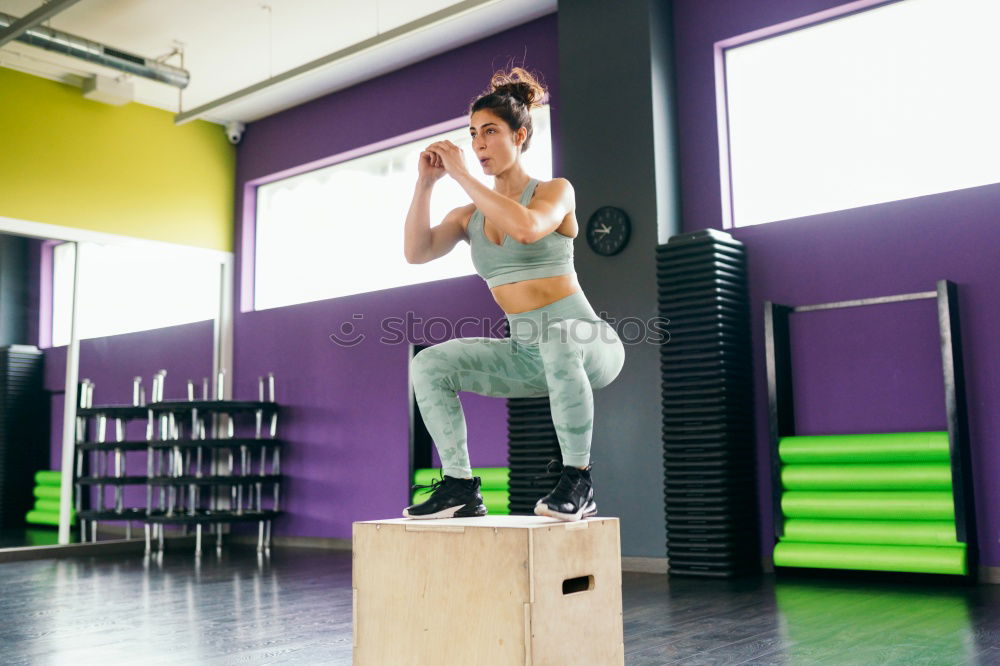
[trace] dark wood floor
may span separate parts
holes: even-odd
[[[230,543],[219,560],[210,548],[197,565],[189,548],[147,560],[142,554],[0,563],[0,661],[5,666],[24,664],[234,664],[351,664],[351,557],[349,552],[312,549],[276,549],[269,559],[259,559],[254,549]],[[664,575],[625,573],[623,590],[626,663],[632,666],[686,664],[999,664],[1000,656],[1000,586],[954,586],[938,584],[760,577],[733,581],[669,578]],[[582,654],[578,666],[592,666]],[[456,666],[441,661],[433,666]]]

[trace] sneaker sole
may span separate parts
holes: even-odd
[[[573,514],[569,514],[558,512],[553,510],[543,503],[537,503],[533,512],[537,515],[550,517],[569,522],[576,521],[596,515],[597,511],[597,507],[595,502],[591,501],[589,504],[583,507],[577,512]]]
[[[404,518],[419,519],[438,519],[464,517],[479,517],[487,515],[487,509],[483,504],[473,506],[469,505],[456,505],[432,514],[412,515],[405,508],[402,514]]]

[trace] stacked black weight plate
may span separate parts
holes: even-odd
[[[661,347],[663,461],[665,472],[665,502],[669,572],[674,575],[728,577],[756,571],[759,567],[755,479],[751,351],[745,251],[743,245],[724,232],[709,229],[675,236],[657,248],[658,311],[668,334]]]
[[[22,527],[25,523],[25,516],[33,507],[34,474],[48,467],[49,421],[43,385],[43,355],[37,347],[26,345],[0,346],[0,528]]]
[[[558,483],[560,473],[557,465],[552,472],[548,472],[548,463],[553,460],[561,461],[561,452],[551,416],[549,397],[535,398],[511,398],[507,399],[508,421],[509,510],[511,515],[534,515],[534,504]],[[503,323],[504,337],[509,337],[509,327],[505,319]]]
[[[535,503],[559,482],[559,469],[547,473],[548,463],[552,460],[561,461],[560,447],[552,421],[548,397],[535,398],[510,398],[507,402],[508,409],[509,465],[509,506],[511,515],[533,515]]]

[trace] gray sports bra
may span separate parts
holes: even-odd
[[[472,261],[477,272],[486,282],[489,288],[512,282],[545,277],[550,277],[574,273],[573,256],[573,239],[554,230],[534,243],[522,243],[506,235],[501,246],[484,236],[484,218],[478,207],[470,219],[468,226]],[[539,181],[531,178],[520,199],[521,205],[527,206]]]

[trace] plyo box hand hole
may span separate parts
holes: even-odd
[[[594,575],[588,575],[579,577],[571,578],[564,580],[562,584],[562,590],[564,595],[578,593],[588,591],[594,589]]]

